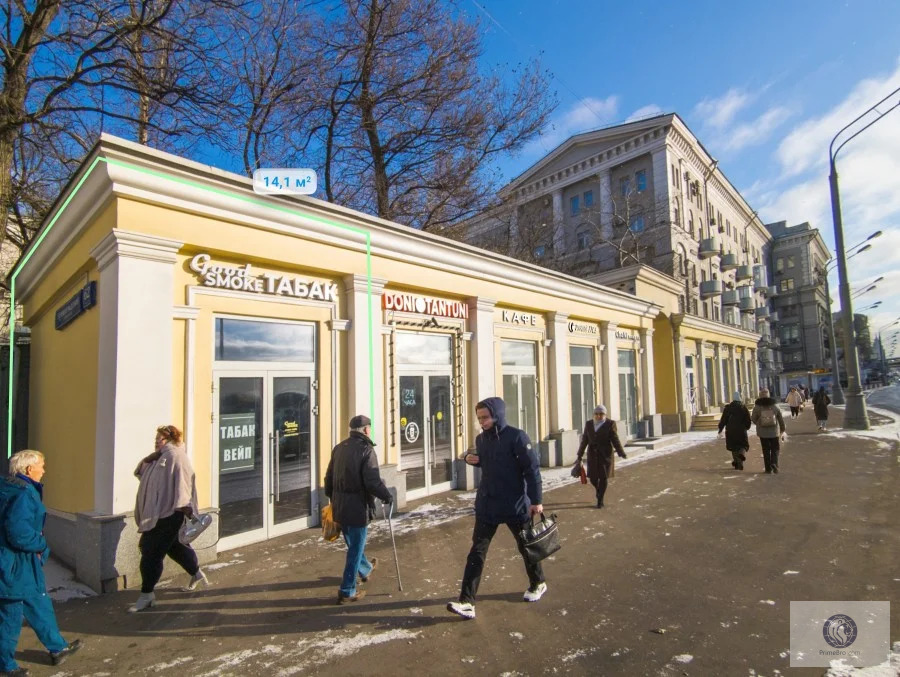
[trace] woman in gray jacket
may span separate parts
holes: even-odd
[[[154,589],[162,574],[166,554],[179,564],[191,577],[185,590],[194,591],[200,583],[208,584],[208,580],[200,568],[195,550],[179,541],[179,531],[185,520],[198,512],[194,471],[182,443],[182,433],[177,427],[171,425],[158,427],[155,442],[156,451],[143,459],[134,473],[140,479],[134,517],[140,533],[139,547],[141,552],[140,568],[142,579],[141,594],[136,603],[128,609],[132,612],[140,612],[155,604]]]

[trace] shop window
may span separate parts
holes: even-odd
[[[443,334],[433,334],[398,332],[396,338],[395,358],[398,364],[417,365],[450,365],[452,360],[451,337]]]
[[[535,357],[534,343],[525,341],[501,341],[501,364],[512,366],[536,366]]]
[[[315,361],[315,329],[313,325],[215,318],[215,359],[221,361],[280,362],[302,362],[311,363]]]

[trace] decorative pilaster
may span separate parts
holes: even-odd
[[[500,395],[496,390],[495,375],[496,369],[494,351],[493,316],[496,300],[480,298],[468,298],[469,315],[467,328],[473,335],[471,357],[469,364],[469,390],[473,398],[472,405],[488,397]]]
[[[648,328],[639,330],[641,349],[641,372],[643,411],[645,417],[655,415],[656,411],[655,381],[654,362],[653,339],[654,329]]]
[[[150,450],[150,441],[157,427],[172,420],[173,331],[174,319],[173,309],[175,265],[182,242],[117,229],[113,229],[91,252],[100,272],[98,284],[99,327],[96,435],[94,454],[94,512],[105,516],[133,511],[135,486],[133,472],[139,461]]]
[[[383,382],[384,374],[381,308],[383,291],[387,281],[380,279],[372,279],[370,291],[368,279],[365,275],[350,274],[344,277],[347,317],[350,321],[347,339],[347,377],[343,385],[347,392],[347,422],[339,422],[338,432],[345,431],[350,418],[359,414],[369,415],[373,423],[372,435],[377,449],[386,449],[386,425]]]
[[[618,325],[610,322],[600,322],[600,330],[604,348],[601,360],[603,367],[603,403],[607,409],[607,415],[613,419],[619,419],[621,415],[618,381],[618,353],[615,335]]]
[[[568,363],[567,321],[569,314],[553,312],[546,315],[548,337],[552,342],[549,349],[548,378],[549,384],[549,404],[550,431],[554,433],[568,428],[571,420],[571,392]]]

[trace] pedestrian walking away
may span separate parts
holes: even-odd
[[[42,502],[45,459],[43,453],[33,450],[22,450],[9,458],[9,475],[0,481],[0,581],[0,675],[28,675],[28,670],[19,666],[15,660],[15,652],[22,626],[23,617],[49,652],[52,665],[59,665],[82,647],[81,639],[68,642],[60,634],[51,599],[47,593],[43,569],[51,553],[43,534],[46,512]]]
[[[182,442],[182,433],[174,424],[157,427],[154,452],[141,460],[134,472],[139,482],[134,518],[140,534],[139,547],[141,553],[140,570],[142,579],[141,592],[136,602],[129,608],[129,612],[141,612],[155,605],[156,601],[154,589],[163,572],[164,560],[167,555],[182,567],[190,576],[184,591],[194,591],[201,585],[208,585],[208,581],[199,564],[194,548],[179,541],[179,531],[186,520],[198,514],[195,474]]]
[[[731,402],[724,407],[718,426],[719,438],[725,430],[726,449],[732,453],[732,467],[738,470],[742,470],[749,447],[748,431],[751,426],[751,413],[743,403],[740,391],[735,391]]]
[[[513,535],[524,562],[530,585],[523,595],[526,602],[537,602],[547,590],[541,562],[531,564],[526,557],[521,532],[534,516],[542,513],[542,483],[538,459],[528,436],[524,431],[506,424],[506,405],[500,397],[490,397],[476,404],[476,416],[482,430],[475,440],[475,450],[463,455],[466,462],[481,469],[481,480],[476,494],[475,517],[471,548],[468,554],[458,601],[447,603],[448,610],[468,619],[475,618],[475,601],[490,544],[499,526],[504,523]]]
[[[785,400],[791,411],[791,418],[795,419],[799,417],[801,405],[803,404],[804,398],[801,392],[796,387],[792,386]]]
[[[786,428],[784,420],[775,400],[771,398],[768,389],[761,389],[751,415],[751,420],[756,427],[756,431],[761,443],[765,470],[767,474],[779,474],[779,463],[780,441],[785,439]]]
[[[356,415],[350,421],[350,436],[334,447],[326,473],[324,486],[325,494],[332,502],[334,519],[340,524],[343,537],[347,546],[345,565],[337,599],[338,604],[360,601],[366,592],[357,588],[357,581],[367,582],[378,562],[376,558],[368,559],[365,553],[368,523],[375,517],[375,497],[379,498],[385,505],[392,505],[392,495],[381,478],[374,443],[371,439],[371,420],[363,415]]]
[[[828,406],[831,402],[824,386],[820,386],[816,393],[813,396],[812,400],[815,416],[817,421],[818,431],[827,431],[828,410]]]
[[[605,406],[599,404],[594,410],[593,420],[586,422],[577,454],[576,466],[582,463],[585,450],[587,450],[587,477],[595,489],[597,509],[604,507],[604,498],[607,490],[609,478],[613,476],[614,469],[613,448],[622,459],[628,458],[618,437],[616,422],[608,418]]]

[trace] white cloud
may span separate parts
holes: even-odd
[[[710,99],[706,97],[694,107],[693,115],[700,119],[702,125],[708,128],[722,130],[729,126],[738,112],[750,102],[753,97],[745,91],[737,88],[731,88],[722,97]]]
[[[746,147],[764,142],[772,133],[778,127],[791,116],[790,110],[784,107],[776,106],[766,111],[753,121],[737,125],[724,134],[719,144],[724,150],[734,152]]]
[[[783,105],[773,105],[751,120],[741,121],[739,115],[760,97],[761,93],[767,89],[767,86],[753,93],[739,88],[732,88],[719,98],[705,98],[695,106],[691,116],[699,122],[699,128],[706,144],[717,152],[731,154],[750,146],[761,144],[769,138],[775,130],[792,115],[791,109]]]
[[[661,107],[655,104],[649,104],[636,110],[625,119],[625,123],[642,118],[661,114],[665,111]]]
[[[811,119],[796,127],[779,145],[777,156],[785,176],[793,176],[818,166],[827,166],[829,144],[837,132],[874,104],[900,85],[900,60],[897,68],[885,77],[864,79],[836,106],[818,118]],[[872,139],[889,136],[890,120],[895,120],[900,113],[896,112],[880,121],[851,142],[842,153],[846,158],[846,153],[851,153],[862,144],[873,145]],[[867,118],[847,132],[850,134],[871,118]],[[893,137],[895,141],[899,138],[894,132]]]
[[[574,105],[554,118],[546,129],[542,131],[539,137],[527,145],[523,150],[523,155],[527,157],[533,155],[544,155],[571,136],[584,131],[597,128],[615,121],[617,115],[619,99],[615,94],[603,99],[588,97],[581,99]]]

